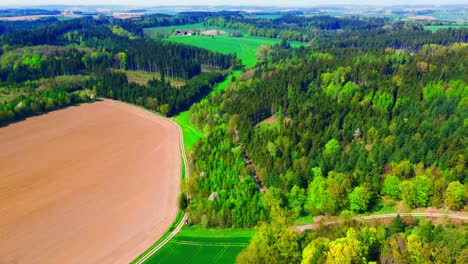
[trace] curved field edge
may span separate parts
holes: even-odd
[[[195,126],[191,123],[190,118],[190,113],[189,111],[185,111],[174,117],[173,120],[174,121],[181,127],[183,135],[183,145],[184,143],[186,150],[190,150],[192,146],[202,138],[203,138],[204,134]]]
[[[165,234],[149,248],[138,256],[135,260],[130,263],[134,264],[139,263],[144,263],[147,258],[154,254],[154,250],[158,247],[162,247],[161,243],[166,243],[171,239],[167,240],[170,236],[174,236],[177,233],[187,216],[183,211],[179,211],[173,224],[170,226]],[[179,124],[171,119],[167,118],[163,116],[159,113],[144,108],[140,106],[118,101],[119,103],[126,104],[144,111],[151,113],[176,125],[179,130],[180,136],[181,167],[182,165],[181,176],[182,179],[188,179],[189,173],[184,143],[184,136],[183,131]],[[108,98],[103,100],[109,100]]]
[[[132,260],[131,264],[144,263],[147,261],[145,260],[142,261],[143,257],[144,258],[153,256],[150,253],[157,247],[161,245],[163,241],[165,241],[180,224],[184,218],[185,214],[181,211],[179,211],[176,218],[174,222],[164,235],[154,244],[144,252],[140,255],[133,261]]]

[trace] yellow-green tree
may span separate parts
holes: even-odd
[[[327,253],[326,264],[333,264],[338,263],[342,264],[365,263],[365,257],[362,256],[362,250],[363,248],[360,241],[358,239],[358,235],[356,231],[351,227],[347,232],[346,237],[337,239],[329,243],[329,250]]]
[[[456,210],[463,208],[465,204],[465,186],[459,182],[455,181],[450,183],[444,193],[444,200],[446,205],[450,208]]]

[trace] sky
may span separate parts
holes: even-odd
[[[106,5],[110,4],[115,5],[130,5],[135,6],[139,5],[150,6],[179,5],[245,5],[268,6],[303,6],[326,5],[403,5],[432,4],[436,5],[447,4],[466,4],[466,0],[389,0],[385,1],[377,0],[304,0],[238,0],[234,1],[230,0],[78,0],[20,0],[0,0],[0,5],[47,5],[52,4],[75,5]]]

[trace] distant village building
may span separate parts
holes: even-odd
[[[174,35],[178,35],[189,36],[193,35],[195,33],[192,31],[180,30],[176,30],[174,33]]]

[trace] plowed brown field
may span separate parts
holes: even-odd
[[[177,127],[170,122],[146,112],[118,102],[104,101],[64,109],[32,118],[0,128],[0,263],[129,263],[165,233],[177,214],[177,196],[180,190],[181,165],[179,147],[179,132]]]

